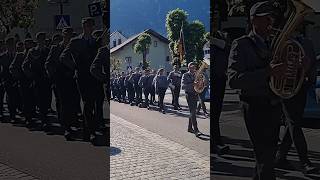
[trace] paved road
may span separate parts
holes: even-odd
[[[187,132],[188,121],[189,111],[186,106],[187,104],[183,96],[180,100],[180,104],[183,109],[180,111],[173,110],[171,105],[168,104],[171,102],[171,95],[166,95],[165,101],[168,109],[166,114],[163,114],[158,111],[156,107],[153,107],[152,110],[148,110],[145,108],[140,108],[136,106],[131,106],[127,104],[111,101],[111,107],[110,112],[114,115],[122,118],[145,129],[158,134],[164,137],[181,144],[194,150],[205,155],[209,156],[210,151],[209,142],[209,138],[203,136],[203,140],[195,137],[193,134]],[[209,118],[199,114],[198,118],[198,126],[200,131],[205,134],[209,136],[210,130],[210,122]],[[209,103],[206,103],[209,109]]]
[[[252,147],[247,133],[239,106],[232,105],[232,103],[225,102],[224,106],[224,110],[221,117],[221,130],[225,143],[230,146],[231,150],[229,154],[219,157],[215,155],[213,156],[217,159],[213,160],[212,175],[213,180],[251,180],[254,164],[254,159],[252,151]],[[320,120],[309,120],[305,119],[305,126],[309,128],[303,128],[309,148],[309,153],[310,159],[316,166],[320,168],[320,146],[319,142],[320,134]],[[293,147],[290,151],[288,158],[290,163],[294,165],[296,169],[276,169],[277,179],[282,180],[320,180],[320,174],[312,174],[307,177],[297,170],[299,167],[299,161],[296,152]],[[229,101],[236,101],[236,97],[231,94],[227,94],[225,99]]]
[[[112,180],[121,179],[188,179],[193,180],[210,179],[210,164],[208,155],[203,155],[191,149],[157,134],[129,122],[117,116],[111,114],[111,146],[110,169],[110,176]]]

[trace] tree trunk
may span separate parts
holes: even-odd
[[[146,51],[145,51],[141,54],[143,54],[143,66],[142,67],[144,71],[147,67],[145,66],[147,66],[146,63]]]

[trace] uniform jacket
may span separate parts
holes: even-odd
[[[168,81],[174,85],[175,86],[179,86],[181,85],[181,81],[182,75],[180,71],[176,72],[175,71],[171,71],[168,76]]]
[[[194,83],[195,79],[194,75],[191,72],[187,71],[189,72],[184,73],[182,77],[181,86],[182,89],[185,90],[186,94],[193,94],[193,95],[197,94],[194,89]]]

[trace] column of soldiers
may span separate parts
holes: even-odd
[[[66,140],[76,140],[81,138],[85,141],[91,141],[100,136],[107,140],[105,129],[105,122],[103,118],[103,105],[105,97],[105,90],[103,84],[110,80],[107,74],[101,74],[99,68],[101,62],[106,64],[109,54],[100,52],[106,52],[106,46],[102,47],[102,42],[100,38],[102,31],[95,31],[95,23],[93,18],[83,18],[82,25],[83,32],[77,36],[71,27],[67,27],[62,30],[62,34],[57,34],[53,35],[52,39],[47,39],[46,33],[42,32],[37,33],[35,40],[27,38],[23,41],[16,41],[13,37],[9,37],[4,41],[0,41],[0,77],[1,81],[0,86],[0,116],[2,121],[6,121],[23,123],[30,129],[40,129],[46,131],[51,130],[51,120],[49,117],[53,95],[56,102],[57,119],[65,131],[65,136]],[[3,116],[4,106],[4,96],[8,106],[9,118]],[[81,122],[79,114],[83,115],[82,127],[79,123]],[[18,115],[24,118],[18,118]],[[83,107],[81,111],[81,103]]]

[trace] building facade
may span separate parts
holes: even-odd
[[[149,34],[151,37],[151,44],[146,56],[147,61],[149,61],[149,67],[153,69],[164,68],[169,73],[172,69],[171,60],[171,56],[169,48],[169,41],[164,37],[158,33],[150,29],[149,29],[131,37],[124,42],[110,50],[110,60],[114,62],[115,61],[119,61],[120,63],[118,71],[124,71],[128,72],[136,67],[142,67],[142,54],[138,54],[134,52],[134,46],[140,34],[145,33]],[[109,71],[111,72],[114,70],[112,69]]]

